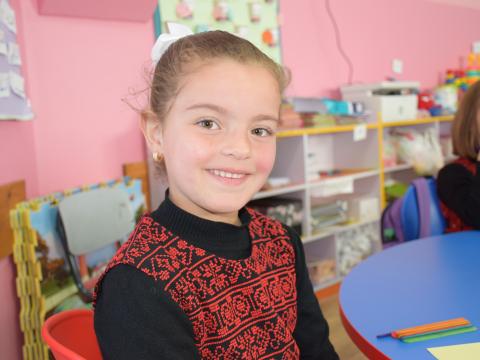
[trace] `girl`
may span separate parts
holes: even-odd
[[[447,165],[439,172],[437,182],[438,194],[440,198],[442,210],[447,222],[446,232],[452,232],[473,229],[480,229],[480,103],[480,82],[476,82],[466,91],[452,125],[452,137],[454,153],[460,157],[452,163]]]
[[[244,206],[266,181],[274,163],[276,144],[275,136],[282,94],[287,82],[284,70],[249,42],[226,32],[212,31],[183,37],[170,44],[172,36],[153,49],[163,48],[161,56],[154,51],[153,58],[159,58],[154,73],[150,97],[150,108],[143,114],[141,126],[155,161],[165,172],[169,186],[165,199],[158,209],[142,218],[128,240],[117,253],[97,285],[95,296],[95,330],[104,358],[112,359],[338,359],[330,342],[328,326],[321,312],[308,277],[303,249],[299,236],[286,226],[249,209]]]

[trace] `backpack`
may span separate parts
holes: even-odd
[[[403,242],[430,236],[442,234],[445,228],[445,220],[441,212],[436,190],[436,184],[435,179],[422,177],[413,180],[403,197],[397,199],[388,205],[382,213],[381,222],[381,231],[382,243],[387,246]]]

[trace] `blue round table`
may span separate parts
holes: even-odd
[[[433,237],[407,242],[375,254],[358,265],[346,276],[341,285],[339,298],[341,319],[349,335],[362,352],[371,359],[435,359],[426,348],[467,343],[480,341],[480,330],[468,333],[455,335],[414,343],[406,343],[390,337],[377,339],[376,335],[399,329],[460,317],[464,317],[480,329],[480,231],[470,231]]]

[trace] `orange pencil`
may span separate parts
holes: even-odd
[[[421,325],[413,327],[396,330],[386,334],[378,335],[377,338],[391,336],[394,338],[403,338],[401,337],[416,335],[421,334],[453,328],[462,326],[466,326],[470,325],[470,322],[464,318],[457,318],[433,323]]]

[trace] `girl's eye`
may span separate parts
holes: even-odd
[[[209,129],[215,130],[220,128],[219,127],[218,125],[215,121],[211,120],[205,119],[197,122],[197,124],[204,128]]]
[[[257,136],[264,137],[271,136],[273,133],[274,132],[270,130],[265,128],[256,128],[252,130],[252,134],[256,135]]]

